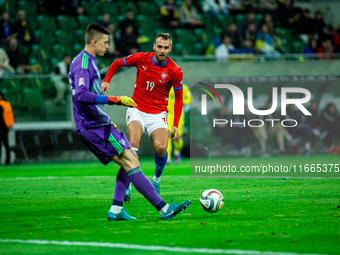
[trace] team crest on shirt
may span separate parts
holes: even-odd
[[[83,77],[82,77],[78,79],[80,80],[79,81],[78,86],[85,85],[85,81]]]
[[[164,83],[168,76],[168,73],[164,72],[162,72],[161,75],[161,80],[160,78],[159,82]]]

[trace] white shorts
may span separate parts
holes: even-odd
[[[128,108],[126,114],[126,121],[127,125],[132,121],[137,121],[142,125],[143,131],[147,130],[149,137],[153,131],[160,128],[164,128],[168,131],[167,116],[167,112],[165,111],[158,114],[155,114],[145,113],[141,111],[136,108]]]

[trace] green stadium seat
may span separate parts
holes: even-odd
[[[96,2],[88,1],[87,1],[83,4],[84,10],[89,14],[87,15],[94,16],[98,16],[98,7]]]
[[[177,43],[173,44],[173,45],[171,54],[177,56],[182,56],[183,54],[183,47],[181,43]]]
[[[292,45],[292,53],[303,53],[305,49],[305,44],[303,42],[299,41],[294,41]]]
[[[154,14],[155,15],[159,14],[160,9],[158,8],[159,7],[152,2],[140,1],[138,2],[140,13],[144,15],[150,15],[151,18]]]
[[[75,31],[75,38],[74,43],[80,44],[84,44],[85,42],[85,30],[83,29],[79,29]]]
[[[256,14],[255,17],[255,22],[258,23],[263,20],[264,16],[265,15],[258,13],[260,14]]]
[[[283,28],[277,27],[275,29],[275,33],[278,37],[291,40],[293,38],[291,30]]]
[[[138,15],[136,19],[137,19],[137,22],[140,28],[146,30],[144,31],[151,30],[155,30],[155,24],[154,20],[152,16],[142,15]]]
[[[235,18],[236,25],[239,26],[240,23],[244,20],[245,16],[245,14],[237,14]]]
[[[57,17],[57,18],[59,25],[60,30],[67,31],[72,31],[76,29],[77,27],[77,23],[74,17],[70,16],[65,16],[61,15]]]
[[[28,55],[29,59],[30,59],[34,58],[40,60],[46,60],[48,57],[45,50],[39,45],[33,45],[31,48],[31,50],[29,56]]]
[[[95,16],[87,16],[81,15],[83,16],[78,16],[77,18],[78,22],[78,26],[82,31],[83,35],[84,34],[86,29],[88,25],[92,23],[93,24],[97,24],[98,22],[97,16],[93,17]]]
[[[191,33],[191,31],[184,29],[176,29],[175,32],[177,39],[177,41],[183,44],[183,45],[190,44],[191,44],[195,42],[195,38],[194,34]]]
[[[0,88],[1,92],[3,90],[15,90],[19,87],[20,81],[19,79],[2,79],[0,83]]]
[[[233,22],[234,22],[234,17],[230,15],[219,15],[217,16],[218,22],[219,22],[221,27],[225,29],[226,29],[229,24]]]
[[[57,30],[55,33],[57,41],[57,43],[61,46],[69,46],[71,47],[74,43],[74,37],[72,36],[70,36],[70,31],[61,30]]]
[[[26,17],[30,18],[31,16],[32,18],[37,15],[37,4],[30,1],[19,1],[18,4],[18,10],[24,10],[26,14]]]
[[[121,13],[124,13],[124,16],[127,9],[132,9],[132,10],[135,16],[136,14],[137,16],[138,12],[137,8],[134,2],[125,2],[124,0],[124,3],[119,3],[121,4],[120,9],[121,9]]]
[[[76,56],[78,54],[84,49],[84,44],[76,44],[73,46],[73,50]]]
[[[26,88],[35,89],[39,89],[41,86],[40,80],[38,78],[32,79],[34,78],[24,78],[26,79],[22,79],[20,84],[20,88],[23,89],[28,89]]]
[[[211,39],[209,35],[208,30],[202,29],[195,29],[194,31],[197,41],[201,43],[208,44]]]
[[[146,52],[154,51],[153,50],[153,41],[148,43],[142,44],[139,45],[141,49],[141,51]]]
[[[45,51],[45,52],[48,56],[49,51],[53,46],[55,42],[55,34],[54,36],[51,32],[55,33],[55,30],[51,31],[39,31],[39,33],[37,33],[37,37],[39,38],[40,43],[40,47],[42,47]]]
[[[99,13],[103,15],[103,14],[108,13],[112,16],[117,16],[117,15],[122,13],[122,12],[118,3],[114,2],[99,2],[98,5]]]
[[[54,45],[52,49],[52,57],[55,58],[59,59],[60,62],[62,60],[62,55],[69,54],[72,59],[75,55],[73,51],[72,47],[70,47],[62,45]]]
[[[194,46],[193,53],[192,51],[193,55],[203,55],[204,53],[205,48],[203,43],[195,43]]]
[[[23,93],[22,103],[28,111],[28,113],[33,114],[40,114],[44,113],[45,105],[45,100],[42,94],[42,92],[40,88],[25,88],[24,90],[23,88],[22,95]]]
[[[37,21],[39,29],[45,31],[52,31],[56,30],[56,23],[54,17],[47,15],[38,15],[37,17]]]

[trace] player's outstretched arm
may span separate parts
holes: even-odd
[[[130,107],[137,107],[137,105],[134,100],[129,97],[125,96],[108,96],[108,104],[111,105],[115,104],[116,105],[122,105]]]
[[[107,94],[109,90],[110,86],[110,83],[108,82],[103,82],[101,85],[101,94],[104,95],[104,93]]]
[[[178,137],[178,128],[176,126],[172,126],[172,130],[173,136],[172,141],[175,141]]]

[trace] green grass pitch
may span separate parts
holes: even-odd
[[[221,253],[238,254],[261,254],[265,251],[292,253],[340,254],[340,179],[237,178],[190,178],[190,162],[187,158],[178,165],[168,165],[162,177],[161,195],[167,203],[173,197],[179,202],[189,198],[192,202],[191,208],[170,221],[161,221],[157,211],[133,188],[132,202],[124,203],[130,215],[137,217],[138,221],[128,222],[110,222],[105,218],[112,201],[116,174],[119,168],[113,163],[105,167],[98,162],[21,165],[0,168],[0,254],[153,254],[198,254],[193,248],[208,248],[217,253],[216,249],[221,249]],[[153,245],[191,248],[184,252],[159,250],[153,251],[148,250],[93,246],[66,246],[54,244],[35,244],[4,242],[3,239],[45,240]],[[224,196],[225,205],[219,213],[211,214],[204,212],[199,203],[200,193],[209,188],[219,189]],[[270,157],[271,162],[303,164],[318,160],[331,163],[340,163],[339,156],[324,156],[306,157]],[[141,165],[144,173],[150,180],[154,170],[153,159],[141,157]],[[267,159],[255,158],[230,158],[230,162],[235,165],[248,164],[259,164]]]

